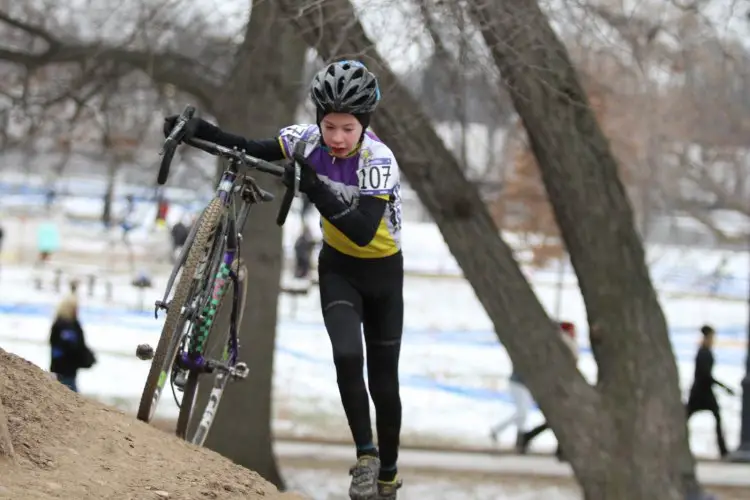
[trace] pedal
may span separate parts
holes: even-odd
[[[238,380],[244,379],[248,376],[249,372],[249,368],[245,362],[238,362],[233,369],[231,374],[233,379]]]
[[[165,302],[160,300],[156,300],[158,301],[155,301],[155,308],[154,313],[155,315],[155,319],[158,319],[158,314],[159,310],[164,310],[168,312],[169,304],[169,302]]]
[[[146,344],[139,344],[136,349],[136,356],[141,360],[152,360],[154,356],[154,349],[150,345]]]

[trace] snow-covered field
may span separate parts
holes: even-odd
[[[99,222],[102,204],[101,197],[94,196],[96,182],[84,180],[75,184],[77,190],[82,191],[80,196],[67,196],[58,198],[47,218],[43,208],[44,198],[42,189],[29,187],[23,192],[10,191],[0,175],[0,219],[6,228],[5,259],[29,262],[30,252],[36,245],[36,229],[41,221],[48,219],[56,221],[61,230],[61,247],[62,251],[102,253],[110,242],[119,242],[121,231],[117,228],[104,235]],[[648,245],[646,249],[652,278],[662,293],[702,295],[745,301],[749,289],[750,259],[749,253],[657,245]],[[406,219],[402,233],[402,241],[406,270],[413,272],[460,277],[462,272],[434,224],[416,222]],[[143,196],[133,187],[122,192],[136,192],[135,212],[130,219],[137,225],[129,234],[129,240],[133,243],[135,252],[140,255],[168,247],[168,232],[154,224],[156,208],[153,200]],[[523,264],[523,271],[535,283],[561,283],[568,287],[576,287],[577,281],[569,263],[564,263],[561,274],[559,263],[552,263],[549,267],[537,270]],[[172,191],[173,201],[167,219],[168,224],[172,224],[186,215],[194,214],[205,205],[205,200],[185,200],[187,194],[176,189]],[[294,242],[300,230],[300,221],[297,213],[291,213],[284,228],[284,244],[287,255],[292,256]],[[316,215],[310,214],[306,221],[316,238],[321,238]],[[125,206],[123,198],[119,197],[114,202],[112,215],[122,214]],[[502,235],[513,248],[520,249],[520,243],[515,235],[506,233]],[[523,263],[529,257],[522,251],[517,249],[517,258]],[[26,217],[10,217],[2,214],[24,212]],[[295,204],[293,212],[300,207]]]
[[[506,353],[493,334],[490,323],[469,286],[461,280],[408,278],[405,286],[406,316],[401,371],[403,393],[405,442],[438,441],[476,445],[487,444],[487,427],[512,412],[506,381],[511,368]],[[275,371],[275,427],[280,433],[296,435],[347,436],[345,421],[339,402],[327,339],[319,314],[317,290],[304,297],[281,297]],[[138,293],[126,284],[126,277],[115,283],[115,301],[107,304],[101,297],[83,297],[82,319],[90,344],[98,352],[99,362],[92,370],[81,372],[80,386],[83,391],[130,409],[137,403],[149,365],[134,358],[134,346],[144,342],[156,344],[162,321],[154,319],[152,311],[137,312]],[[746,303],[721,300],[669,298],[662,301],[669,323],[684,390],[692,378],[693,358],[699,335],[696,329],[704,322],[711,322],[719,329],[716,376],[737,389],[744,372]],[[50,357],[45,343],[56,299],[54,292],[33,290],[28,280],[30,268],[4,268],[0,277],[0,346],[46,368]],[[716,456],[711,416],[698,414],[691,422],[693,450],[700,455]],[[729,445],[736,445],[739,432],[739,399],[719,393]],[[585,333],[585,316],[580,294],[566,288],[563,298],[565,317],[581,325]],[[583,333],[580,337],[581,371],[592,380],[597,373]],[[548,309],[557,298],[554,287],[538,286],[537,294]],[[546,433],[533,444],[537,450],[550,450],[555,444],[554,435]],[[159,294],[164,278],[157,280],[156,288],[147,292],[146,304]],[[168,399],[162,403],[162,416],[174,415],[174,408]],[[542,416],[536,411],[529,425],[542,421]],[[512,442],[512,428],[501,439],[506,443]]]

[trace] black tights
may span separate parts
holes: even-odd
[[[319,270],[319,284],[324,321],[331,341],[340,395],[355,444],[360,451],[374,448],[367,387],[375,407],[379,454],[383,469],[395,471],[399,447],[402,410],[399,389],[398,367],[403,323],[403,259],[401,254],[379,259],[357,259],[346,256],[324,246],[321,252]],[[368,383],[366,387],[363,375],[365,346],[367,357]],[[364,347],[362,340],[362,326],[364,330]]]
[[[692,393],[686,406],[686,414],[688,421],[694,413],[701,411],[709,411],[713,414],[715,421],[715,431],[717,444],[721,457],[725,457],[728,453],[723,432],[720,410],[715,396],[712,391],[706,391],[703,393]]]

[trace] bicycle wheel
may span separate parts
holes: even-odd
[[[190,248],[183,266],[182,271],[174,292],[154,355],[142,394],[137,414],[138,419],[145,422],[150,422],[153,416],[169,373],[174,362],[181,334],[176,334],[184,325],[187,319],[183,309],[192,297],[196,271],[201,260],[213,245],[215,230],[225,207],[219,198],[215,198],[208,205],[201,216],[194,240]]]
[[[210,430],[225,388],[232,375],[223,370],[216,370],[213,374],[210,394],[195,403],[195,398],[199,385],[197,372],[190,372],[184,393],[177,425],[177,435],[198,446],[202,446]],[[208,359],[219,360],[232,367],[230,343],[231,339],[230,326],[225,329],[219,329],[215,320],[221,317],[222,313],[230,311],[236,295],[238,297],[236,327],[240,326],[244,313],[247,288],[247,269],[242,259],[235,259],[232,265],[232,271],[237,275],[236,286],[234,280],[227,280],[221,289],[219,302],[215,306],[204,342],[203,351]],[[225,279],[229,276],[229,268],[223,263],[216,276]],[[199,416],[199,420],[190,421],[192,416]]]

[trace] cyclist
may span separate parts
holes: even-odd
[[[402,413],[399,389],[398,368],[403,322],[403,258],[400,248],[401,210],[399,169],[393,154],[368,127],[371,116],[381,97],[376,77],[361,62],[345,60],[331,63],[314,76],[309,94],[316,110],[316,124],[287,126],[273,139],[251,140],[226,132],[203,120],[196,119],[194,137],[229,147],[236,147],[256,157],[269,161],[294,158],[301,166],[300,191],[306,195],[320,213],[324,241],[319,256],[319,286],[323,319],[331,342],[339,392],[356,448],[357,463],[349,469],[352,477],[349,493],[352,499],[395,499],[402,482],[396,475]],[[369,392],[375,406],[378,447],[373,442],[368,393],[363,376],[364,360],[361,327],[366,345]],[[166,117],[165,134],[172,130],[177,116]],[[283,182],[291,186],[293,169],[290,164]]]

